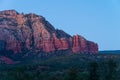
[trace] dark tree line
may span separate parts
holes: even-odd
[[[57,71],[47,70],[48,71],[37,70],[33,67],[35,66],[23,66],[14,68],[13,70],[0,72],[0,80],[120,80],[117,77],[117,63],[113,60],[111,59],[105,62],[98,62],[94,61],[89,63],[87,67],[87,69],[83,70],[80,69],[82,68],[78,68],[72,67],[66,70],[61,71]]]

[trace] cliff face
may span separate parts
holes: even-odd
[[[73,37],[61,30],[57,30],[47,21],[46,21],[44,17],[34,14],[21,14],[17,12],[14,10],[7,10],[5,11],[1,11],[0,14],[0,53],[7,51],[11,51],[15,54],[22,53],[24,53],[30,50],[35,50],[33,51],[38,52],[42,51],[47,53],[56,51],[57,50],[66,50],[68,49],[75,53],[80,52],[85,53],[83,52],[96,53],[98,52],[98,45],[95,43],[87,40],[81,36],[77,35],[73,36]]]

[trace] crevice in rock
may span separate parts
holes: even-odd
[[[34,43],[35,45],[34,34],[34,29],[32,27],[32,23],[30,19],[28,19],[27,24],[29,27],[31,31],[31,38],[32,44],[30,46],[33,50],[35,47]]]

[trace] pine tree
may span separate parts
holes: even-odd
[[[98,70],[98,66],[97,62],[91,62],[89,68],[89,80],[99,80]]]

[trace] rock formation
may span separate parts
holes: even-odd
[[[15,54],[29,52],[27,51],[33,50],[36,52],[40,52],[40,51],[48,53],[53,52],[57,50],[65,50],[69,49],[70,50],[74,53],[80,52],[83,53],[98,53],[98,45],[95,43],[87,40],[83,37],[79,35],[72,36],[68,34],[61,30],[56,29],[43,17],[32,13],[28,14],[19,13],[14,10],[8,10],[4,11],[0,11],[0,54],[2,54],[2,52],[7,52],[11,51]]]

